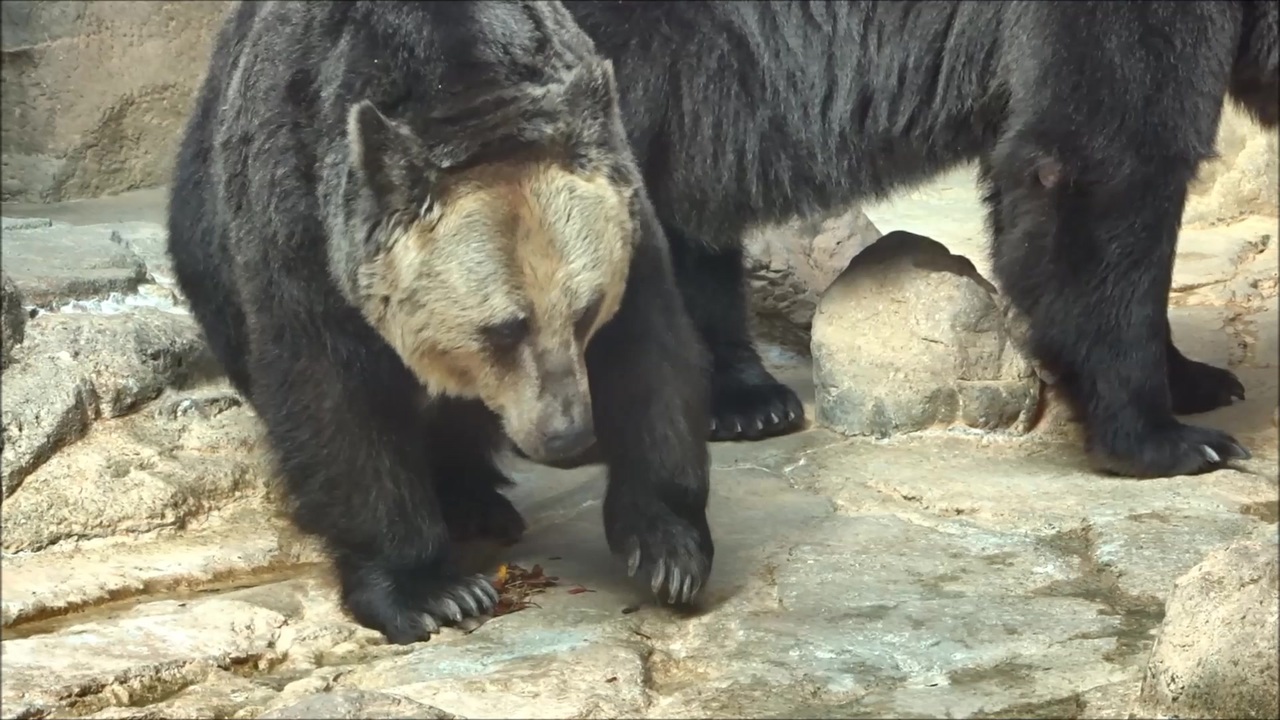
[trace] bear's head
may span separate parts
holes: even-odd
[[[430,393],[480,400],[501,418],[506,433],[529,458],[549,463],[578,454],[595,441],[585,351],[594,334],[618,312],[627,281],[634,240],[631,173],[595,165],[571,147],[535,146],[531,152],[500,152],[450,168],[432,160],[433,153],[405,123],[389,119],[367,101],[351,108],[348,126],[350,161],[348,197],[364,197],[357,260],[346,260],[354,302]]]

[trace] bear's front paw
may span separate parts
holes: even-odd
[[[714,379],[709,437],[712,441],[755,440],[791,433],[803,427],[805,416],[803,406],[797,394],[787,386],[772,380],[755,383],[732,377],[718,377]]]
[[[469,487],[466,491],[455,490],[448,494],[441,493],[442,510],[451,539],[455,542],[487,540],[506,545],[512,545],[521,539],[527,527],[520,513],[502,493],[489,486]]]
[[[1191,360],[1182,358],[1170,366],[1168,376],[1173,412],[1180,415],[1202,413],[1230,405],[1237,399],[1245,400],[1245,388],[1236,375],[1228,370]]]
[[[381,631],[392,644],[406,644],[426,640],[443,626],[461,623],[465,619],[491,613],[499,600],[497,591],[488,579],[480,575],[464,576],[452,573],[442,574],[430,566],[393,571],[382,568],[365,567],[357,576],[344,578],[345,603],[354,618],[363,625]]]
[[[1200,474],[1225,467],[1229,461],[1249,459],[1252,454],[1230,435],[1222,431],[1181,424],[1174,420],[1162,427],[1137,430],[1119,427],[1096,433],[1097,440],[1091,440],[1089,450],[1093,464],[1100,470],[1119,475],[1147,478]]]
[[[709,529],[704,525],[699,529],[660,504],[646,510],[634,511],[610,533],[615,551],[626,559],[628,576],[648,579],[650,588],[659,601],[675,605],[686,605],[696,598],[710,574],[714,551]]]

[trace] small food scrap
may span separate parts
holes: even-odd
[[[618,677],[616,676],[612,676],[606,679],[606,683],[613,683],[617,681]]]
[[[492,613],[494,617],[512,613],[537,605],[529,600],[532,596],[545,592],[547,588],[557,586],[559,578],[545,575],[540,564],[536,564],[529,570],[513,564],[504,564],[499,568],[494,584],[499,594],[499,602]]]
[[[631,614],[638,611],[641,608],[637,605],[635,606],[626,606],[621,610],[622,614]]]
[[[595,591],[584,587],[579,585],[575,587],[568,590],[568,594],[573,595],[591,592],[595,592]]]

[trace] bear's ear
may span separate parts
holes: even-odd
[[[573,119],[567,126],[569,144],[575,148],[578,162],[587,166],[593,164],[592,158],[599,159],[601,146],[609,147],[612,127],[617,111],[617,97],[613,66],[608,60],[583,65],[575,70],[567,85],[565,92],[565,106]]]
[[[351,108],[348,117],[349,162],[355,176],[382,213],[422,208],[428,204],[429,195],[436,173],[423,145],[407,126],[386,117],[369,100],[362,100]]]
[[[610,116],[617,102],[616,81],[612,62],[607,59],[586,64],[575,71],[568,83],[567,92],[567,104],[572,112],[594,118]]]

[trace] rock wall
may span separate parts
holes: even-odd
[[[8,0],[1,4],[3,69],[0,73],[0,141],[3,145],[0,197],[7,201],[49,202],[98,196],[166,183],[179,136],[193,96],[204,76],[210,45],[229,2],[223,0],[170,2],[84,1],[47,2]]]
[[[0,4],[3,62],[0,110],[0,141],[4,145],[0,198],[7,201],[50,202],[99,196],[166,183],[179,134],[192,98],[204,74],[211,43],[230,0],[137,3],[126,0],[66,0],[58,2],[7,0]],[[1277,134],[1265,132],[1240,112],[1228,106],[1219,139],[1220,159],[1206,165],[1188,206],[1186,222],[1196,225],[1214,225],[1249,214],[1277,215]],[[802,326],[812,315],[812,299],[801,303]],[[782,314],[796,313],[788,300]],[[810,235],[817,236],[833,228],[815,229]],[[761,274],[756,285],[772,283]],[[857,225],[858,217],[842,221]]]

